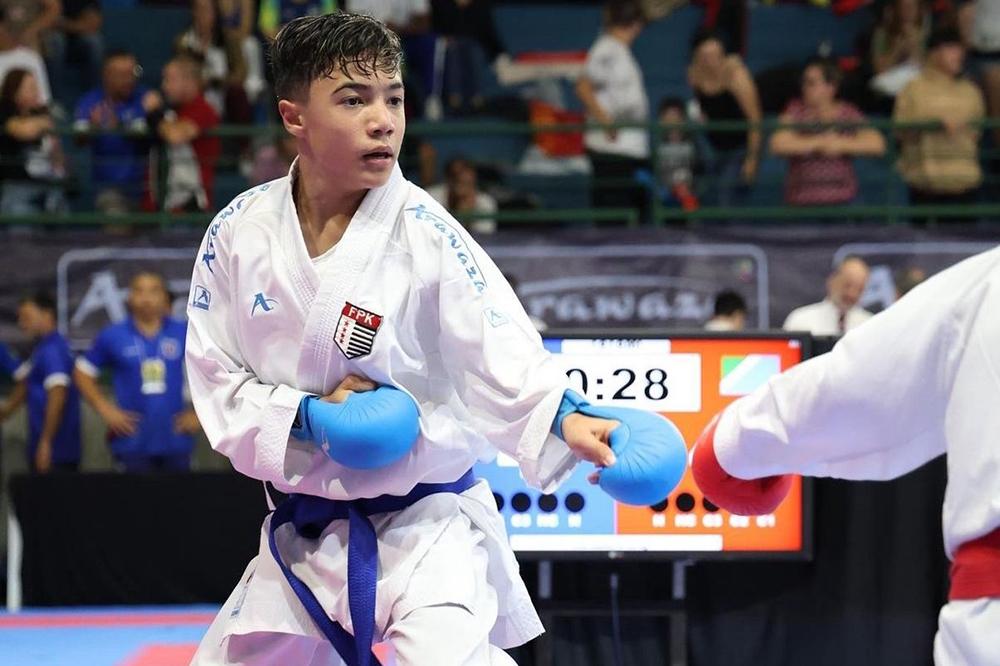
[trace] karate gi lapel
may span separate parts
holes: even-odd
[[[298,383],[302,390],[324,393],[334,388],[333,382],[340,379],[348,360],[336,345],[335,336],[343,308],[349,297],[358,298],[358,279],[370,264],[379,261],[406,200],[409,185],[397,165],[385,186],[369,190],[336,247],[333,259],[318,272],[308,255],[299,225],[290,188],[285,215],[286,252],[291,262],[293,284],[307,314],[297,370]]]

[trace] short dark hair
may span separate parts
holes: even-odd
[[[457,176],[460,169],[464,167],[476,171],[476,166],[472,161],[464,156],[454,156],[446,164],[444,168],[444,174],[446,179],[451,179]]]
[[[714,307],[714,316],[728,316],[740,312],[746,313],[748,309],[745,299],[735,290],[728,289],[720,292],[716,295]]]
[[[945,25],[934,29],[930,34],[926,43],[926,50],[928,53],[942,46],[951,45],[963,46],[962,36],[958,29],[954,27]]]
[[[392,75],[398,72],[402,66],[403,54],[399,36],[379,21],[369,16],[340,12],[320,16],[300,17],[289,22],[278,33],[271,47],[270,57],[276,93],[279,98],[288,99],[306,94],[311,83],[338,70],[346,72],[351,65],[364,76],[380,73]]]
[[[721,32],[713,28],[703,27],[697,30],[691,40],[690,45],[690,55],[693,55],[704,44],[710,41],[718,41],[727,54],[729,50],[727,41]]]
[[[646,16],[639,2],[632,0],[611,0],[605,4],[604,11],[604,25],[607,27],[626,27],[631,26],[637,23],[646,23]]]
[[[23,295],[19,301],[19,305],[24,305],[30,303],[42,310],[50,313],[55,317],[57,308],[55,299],[50,292],[42,290]]]
[[[106,52],[103,59],[103,63],[105,64],[112,60],[119,58],[130,58],[137,59],[134,53],[125,49],[113,49]]]
[[[660,102],[658,109],[658,115],[661,115],[668,110],[675,109],[681,111],[682,115],[685,113],[686,107],[684,101],[678,97],[665,97]]]
[[[826,82],[835,86],[839,86],[843,78],[841,71],[831,59],[816,56],[809,59],[804,66],[802,72],[803,78],[805,73],[809,68],[814,67],[818,68]]]
[[[154,269],[143,268],[133,273],[129,281],[130,287],[137,280],[142,277],[149,277],[158,281],[165,292],[170,296],[170,289],[165,275]]]

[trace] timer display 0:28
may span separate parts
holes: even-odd
[[[650,368],[644,374],[644,379],[639,377],[634,370],[627,368],[618,368],[611,373],[615,380],[607,382],[612,385],[608,390],[617,389],[609,396],[609,400],[635,400],[640,398],[640,392],[647,400],[658,401],[666,399],[669,394],[669,390],[666,384],[668,376],[667,372],[660,368]],[[570,368],[565,373],[570,380],[579,379],[582,394],[589,396],[590,380],[585,370],[578,368]],[[604,387],[605,381],[603,377],[595,377],[594,381],[595,387],[593,397],[598,400],[605,400]]]

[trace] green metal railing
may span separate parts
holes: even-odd
[[[990,202],[973,205],[907,206],[896,203],[895,192],[903,186],[893,167],[898,156],[896,134],[906,131],[940,131],[943,127],[937,122],[897,123],[883,118],[864,123],[783,124],[774,119],[766,119],[754,125],[739,121],[663,125],[656,123],[613,123],[535,124],[498,121],[452,121],[440,123],[414,122],[407,127],[409,137],[431,142],[483,136],[529,137],[539,133],[578,133],[585,130],[644,129],[650,133],[650,146],[658,146],[666,131],[681,130],[692,136],[706,132],[745,133],[752,127],[763,132],[761,157],[766,155],[766,137],[773,131],[784,128],[805,130],[866,127],[880,131],[886,138],[887,153],[881,158],[886,176],[884,201],[859,205],[803,207],[764,205],[732,207],[702,206],[693,212],[666,205],[649,189],[646,221],[655,225],[682,222],[696,223],[737,219],[751,221],[789,222],[803,219],[869,221],[894,223],[918,216],[922,218],[967,218],[1000,220],[1000,204]],[[505,210],[488,215],[471,213],[458,215],[463,220],[487,218],[506,224],[527,225],[617,222],[632,227],[641,224],[640,211],[629,208],[593,208],[574,206]],[[92,212],[21,216],[0,215],[0,225],[14,225],[95,226],[125,224],[144,227],[153,226],[204,225],[212,213],[130,213],[121,217]],[[210,134],[225,139],[267,140],[280,138],[285,131],[278,125],[220,126]],[[127,131],[77,130],[67,126],[58,128],[58,133],[66,139],[78,140],[108,134],[118,134],[138,138],[147,136],[145,132]],[[611,188],[636,185],[628,180],[590,182],[594,185]],[[540,192],[559,180],[537,175],[533,180]],[[219,161],[218,168],[222,171],[236,167],[236,156],[229,154]],[[1000,117],[978,122],[980,130],[1000,129]],[[780,183],[760,181],[755,186],[777,189]],[[1000,154],[980,151],[980,159],[1000,158]],[[984,170],[986,185],[1000,179]],[[85,175],[76,173],[75,179],[86,183]],[[585,182],[574,187],[587,189]],[[658,169],[655,158],[651,166]],[[658,183],[660,174],[653,172]]]

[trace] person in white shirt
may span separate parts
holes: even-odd
[[[43,61],[38,52],[19,44],[8,28],[4,7],[0,4],[0,82],[2,82],[8,72],[15,69],[23,69],[29,71],[34,77],[38,84],[42,103],[47,104],[51,101],[51,93],[46,69]]]
[[[494,214],[498,209],[497,201],[490,194],[479,190],[476,168],[468,159],[458,157],[449,161],[445,168],[445,182],[427,188],[427,193],[454,215],[460,217],[464,214],[476,214],[478,216],[465,222],[467,228],[476,233],[492,233],[496,231],[497,223],[493,217],[477,217],[481,215]]]
[[[629,122],[645,122],[649,120],[650,109],[641,70],[630,48],[644,27],[645,17],[638,2],[608,2],[604,14],[604,30],[589,50],[583,73],[576,85],[576,91],[585,108],[588,121],[600,123]],[[585,133],[585,145],[593,168],[592,204],[597,207],[641,207],[644,201],[642,188],[608,184],[609,180],[632,179],[636,171],[646,167],[650,152],[648,131],[642,128],[592,130]]]
[[[743,297],[736,291],[728,289],[718,293],[715,300],[713,317],[704,325],[706,331],[725,332],[740,331],[746,329],[747,306]]]
[[[844,259],[835,269],[827,279],[827,297],[821,302],[797,308],[790,313],[784,323],[783,329],[790,331],[806,331],[819,336],[840,335],[860,325],[872,317],[872,313],[858,306],[869,276],[869,266],[859,257],[852,256]]]

